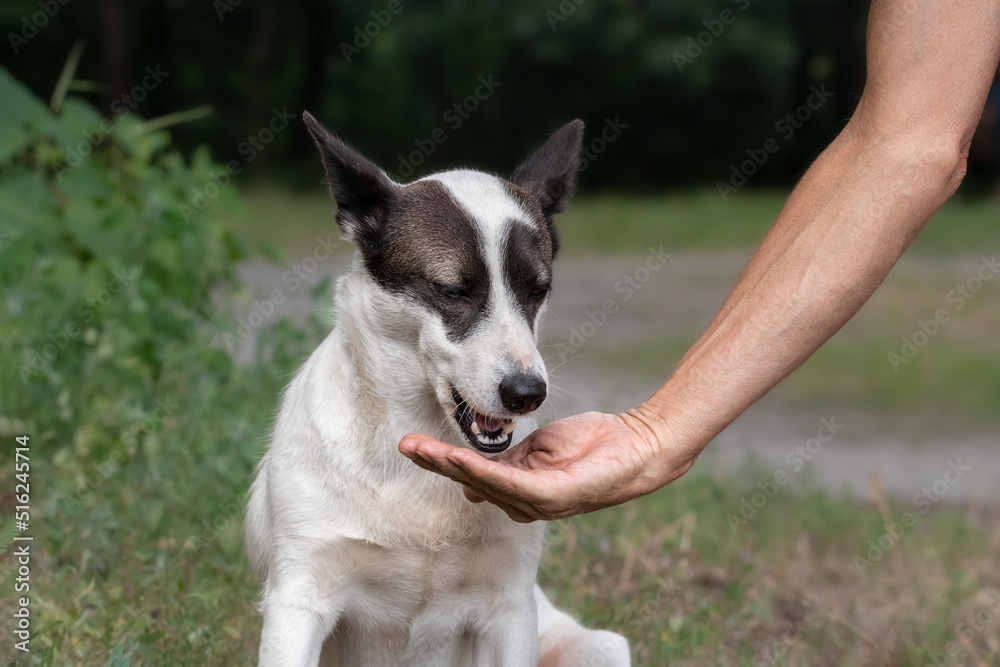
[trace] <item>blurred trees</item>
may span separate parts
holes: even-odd
[[[465,0],[348,2],[343,0],[5,0],[0,11],[5,44],[0,49],[0,63],[44,98],[49,95],[71,45],[79,37],[88,42],[78,73],[98,109],[109,115],[111,101],[140,82],[146,67],[160,65],[170,76],[138,104],[135,112],[149,118],[210,103],[212,116],[173,128],[176,144],[185,149],[208,143],[216,160],[239,159],[238,146],[266,126],[275,107],[297,115],[307,109],[394,174],[415,150],[421,162],[415,174],[460,163],[507,172],[528,149],[565,121],[579,116],[589,124],[588,141],[598,139],[607,118],[624,126],[592,161],[583,177],[589,187],[655,189],[721,180],[769,137],[777,137],[780,147],[754,177],[756,184],[794,180],[847,120],[863,88],[867,0],[547,0]],[[315,182],[320,172],[303,128],[294,122],[290,131],[279,132],[248,171],[281,165],[269,175]],[[824,84],[834,95],[786,140],[774,129],[777,122],[806,102],[812,86]],[[473,100],[480,76],[500,83],[487,99]],[[444,142],[429,140],[436,127],[444,130]],[[35,36],[12,43],[10,35],[26,36],[34,25]]]

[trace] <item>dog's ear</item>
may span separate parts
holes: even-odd
[[[331,133],[308,112],[303,112],[303,119],[319,150],[326,175],[326,182],[337,205],[336,218],[342,237],[358,246],[366,256],[376,243],[383,230],[384,221],[395,194],[397,186],[378,166],[347,145],[338,137]]]
[[[568,123],[551,135],[547,141],[533,152],[513,173],[510,180],[537,198],[541,205],[543,214],[551,229],[553,216],[561,211],[572,193],[579,164],[584,125],[581,120],[577,119]]]

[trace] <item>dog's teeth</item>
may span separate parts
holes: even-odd
[[[516,426],[516,421],[511,421],[513,422],[508,422],[503,424],[502,429],[505,434],[511,434],[514,430]]]
[[[477,436],[480,434],[480,428],[478,424],[474,419],[470,426],[470,429],[473,434]]]

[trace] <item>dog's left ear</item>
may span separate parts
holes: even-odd
[[[385,218],[395,195],[397,186],[379,167],[331,133],[308,112],[303,112],[303,119],[319,150],[326,174],[326,182],[337,205],[336,220],[343,238],[355,244],[366,258],[378,245],[379,239],[384,233]]]
[[[577,119],[568,123],[551,135],[547,141],[533,152],[524,162],[514,170],[510,180],[537,198],[541,205],[543,214],[555,240],[552,217],[562,211],[573,190],[580,157],[584,125],[581,120]]]

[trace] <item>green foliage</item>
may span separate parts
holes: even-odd
[[[208,183],[213,166],[202,151],[189,164],[169,147],[169,137],[132,118],[118,118],[98,144],[80,148],[80,139],[101,127],[102,118],[87,105],[70,98],[54,114],[0,68],[0,284],[3,307],[0,334],[0,447],[9,452],[14,435],[31,435],[32,650],[26,665],[254,665],[259,622],[252,605],[258,587],[248,573],[241,528],[245,492],[281,387],[329,324],[315,318],[294,325],[284,320],[264,329],[252,364],[238,365],[224,351],[221,335],[236,328],[229,306],[241,297],[234,270],[245,254],[221,220],[233,218],[234,195],[226,189],[193,217],[181,210]],[[549,594],[588,623],[626,633],[638,664],[758,664],[765,651],[790,636],[796,640],[788,655],[816,664],[919,664],[956,638],[956,624],[985,605],[981,594],[997,587],[995,521],[969,510],[941,508],[926,517],[864,578],[850,560],[882,526],[879,510],[792,485],[775,497],[736,535],[726,519],[771,471],[746,469],[733,479],[715,480],[699,469],[673,485],[627,505],[552,525],[540,577]],[[605,243],[604,218],[626,202],[595,200],[596,215],[580,207],[581,250]],[[625,229],[637,238],[664,216],[655,203],[638,201],[626,215]],[[724,248],[734,240],[687,223],[676,230],[676,244]],[[662,211],[722,218],[708,196],[668,201]],[[769,196],[755,202],[747,222],[763,226],[777,200]],[[997,660],[996,648],[984,632],[970,641],[983,660]],[[0,498],[14,486],[9,454],[0,470]],[[9,554],[0,555],[0,588],[9,590],[12,572]],[[0,515],[0,547],[10,546],[13,528],[8,514]],[[632,359],[655,368],[654,352],[631,349]],[[288,202],[278,199],[254,212],[288,213]],[[971,371],[971,360],[956,357],[957,371],[942,381]],[[326,200],[308,203],[310,218],[329,209]],[[0,616],[10,619],[10,596],[0,594]],[[836,350],[821,368],[844,364]],[[884,364],[881,353],[864,359]]]
[[[54,114],[0,68],[0,96],[6,117],[0,125],[0,275],[4,314],[0,323],[0,438],[6,450],[16,434],[31,436],[31,532],[35,537],[32,591],[36,635],[32,652],[48,664],[236,664],[255,638],[232,642],[255,616],[248,602],[254,586],[247,575],[241,540],[242,499],[271,414],[274,397],[299,359],[316,345],[320,324],[274,327],[264,333],[266,365],[238,366],[218,341],[236,322],[228,308],[238,287],[234,268],[246,253],[216,218],[235,198],[225,188],[199,212],[184,214],[195,193],[208,183],[213,165],[203,150],[189,163],[170,149],[167,133],[150,131],[134,116],[103,121],[91,106],[71,98]],[[0,488],[13,488],[13,465],[2,466]],[[10,524],[5,517],[0,545],[10,544]],[[2,569],[0,575],[6,589],[10,570]],[[79,137],[100,137],[92,143],[80,143]]]
[[[588,122],[587,142],[598,138],[606,118],[617,118],[629,126],[581,176],[588,188],[653,189],[728,179],[731,167],[776,134],[775,122],[805,103],[811,86],[825,83],[835,96],[776,153],[753,180],[758,183],[794,180],[849,117],[864,84],[864,34],[869,3],[865,0],[661,0],[656,2],[572,0],[474,0],[399,1],[401,11],[389,16],[386,0],[364,4],[347,0],[264,0],[240,2],[121,3],[130,30],[120,36],[131,58],[122,74],[126,88],[140,84],[145,66],[160,63],[171,77],[139,104],[143,113],[158,114],[208,101],[219,111],[212,118],[177,129],[183,147],[209,144],[220,160],[239,159],[239,144],[262,128],[267,119],[247,117],[255,99],[265,114],[285,106],[295,115],[306,108],[391,170],[437,127],[448,135],[417,172],[464,164],[509,172],[528,148],[561,124],[577,116]],[[49,79],[48,60],[38,54],[62,54],[78,36],[99,45],[113,29],[92,5],[72,2],[18,53],[0,49],[0,61],[34,84]],[[264,159],[300,170],[302,183],[314,184],[321,174],[300,126],[277,136]],[[34,0],[8,0],[0,10],[0,28],[19,33],[23,17],[38,10]],[[487,100],[472,100],[472,110],[446,120],[444,114],[474,94],[479,76],[491,76],[502,84]],[[88,47],[81,62],[82,79],[108,82],[108,70],[100,48]]]

